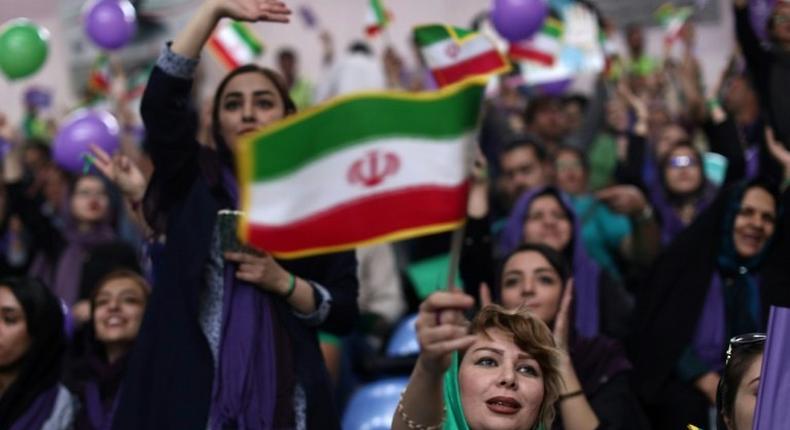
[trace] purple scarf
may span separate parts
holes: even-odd
[[[678,215],[676,210],[670,203],[666,192],[658,182],[648,183],[648,189],[650,196],[651,203],[659,214],[661,221],[661,243],[666,246],[684,229],[688,226]],[[695,217],[708,207],[715,197],[717,189],[714,185],[706,181],[699,197],[696,202],[694,215]]]
[[[714,371],[719,371],[723,369],[722,354],[722,345],[726,345],[726,332],[725,305],[722,281],[718,271],[714,271],[711,282],[692,340],[692,349],[698,358],[710,369]]]
[[[87,231],[82,232],[73,224],[66,228],[63,235],[67,245],[58,260],[52,285],[54,293],[64,301],[69,307],[79,300],[80,287],[82,268],[85,258],[92,248],[102,243],[115,239],[115,234],[108,223],[102,223]]]
[[[274,309],[270,296],[251,284],[240,281],[235,277],[237,266],[226,262],[224,266],[222,328],[219,358],[214,380],[210,414],[211,420],[210,429],[219,430],[229,426],[242,430],[273,429],[275,424],[277,399],[277,362]],[[238,189],[234,176],[228,171],[223,171],[223,177],[225,186],[235,205],[238,200]]]
[[[38,395],[27,409],[24,414],[15,421],[9,430],[21,430],[40,429],[50,417],[58,396],[60,387],[57,383],[56,385]]]
[[[514,251],[518,246],[524,242],[523,231],[523,226],[533,200],[540,195],[550,194],[557,197],[569,217],[572,224],[573,232],[570,245],[573,251],[572,262],[574,285],[574,307],[576,332],[583,337],[590,338],[598,335],[600,328],[599,303],[599,288],[598,283],[601,269],[587,254],[582,240],[580,223],[573,210],[570,200],[564,195],[553,187],[542,187],[523,194],[513,208],[500,237],[500,255],[504,257]]]

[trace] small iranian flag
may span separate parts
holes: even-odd
[[[96,59],[89,72],[88,87],[90,90],[98,94],[105,94],[109,92],[112,74],[109,59],[106,54],[100,54]]]
[[[263,45],[261,41],[246,24],[236,21],[222,21],[218,26],[209,40],[208,45],[209,49],[222,64],[230,70],[237,68],[243,65],[252,63],[255,59],[263,53]]]
[[[553,17],[548,17],[545,21],[541,31],[530,39],[516,43],[511,43],[509,49],[508,54],[511,59],[518,61],[528,61],[549,67],[553,66],[563,48],[562,38],[563,34],[563,23],[559,20]]]
[[[385,8],[380,0],[369,0],[369,5],[366,18],[365,27],[366,34],[369,36],[375,36],[386,28],[391,20],[391,14]]]
[[[259,248],[281,258],[292,258],[351,249],[363,245],[401,239],[455,229],[465,220],[469,169],[473,145],[486,79],[469,79],[460,84],[430,93],[369,93],[339,98],[325,105],[290,118],[266,130],[241,139],[236,157],[241,187],[243,217],[239,228],[240,236]]]
[[[693,9],[687,6],[681,7],[676,7],[670,3],[665,3],[656,10],[655,15],[660,24],[664,29],[664,43],[670,46],[679,39],[682,29],[693,14]]]
[[[440,87],[452,84],[470,76],[501,73],[510,69],[507,61],[494,46],[493,42],[481,34],[464,29],[437,24],[418,27],[414,29],[414,36],[420,49],[421,54],[437,83]]]

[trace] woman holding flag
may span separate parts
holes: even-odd
[[[277,0],[207,0],[172,43],[164,48],[148,83],[141,110],[147,131],[147,147],[156,168],[143,203],[149,226],[167,235],[167,242],[150,301],[129,367],[113,429],[208,428],[266,429],[277,428],[340,428],[331,393],[331,385],[319,351],[316,328],[339,334],[351,330],[358,314],[356,264],[353,252],[279,262],[264,251],[236,245],[233,221],[238,215],[238,187],[233,170],[235,142],[239,136],[267,126],[296,111],[278,74],[251,64],[239,67],[225,77],[216,91],[212,116],[212,134],[217,150],[201,147],[195,138],[197,125],[188,103],[200,51],[221,18],[249,21],[288,22],[289,8]]]

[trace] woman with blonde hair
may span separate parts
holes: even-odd
[[[561,391],[561,382],[558,366],[558,353],[550,330],[542,321],[525,310],[508,311],[497,305],[487,306],[481,310],[470,324],[463,315],[463,310],[473,306],[473,297],[459,292],[437,292],[428,297],[421,307],[416,325],[421,351],[413,372],[393,418],[392,429],[405,429],[545,429],[550,427],[555,415],[555,403]],[[443,405],[443,409],[439,407],[426,407],[426,405]]]

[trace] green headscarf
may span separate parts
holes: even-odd
[[[459,381],[459,354],[453,351],[450,368],[445,372],[444,379],[444,401],[446,408],[446,418],[444,426],[444,430],[470,430],[464,415],[461,400]],[[545,430],[543,423],[539,420],[533,428],[533,430]]]

